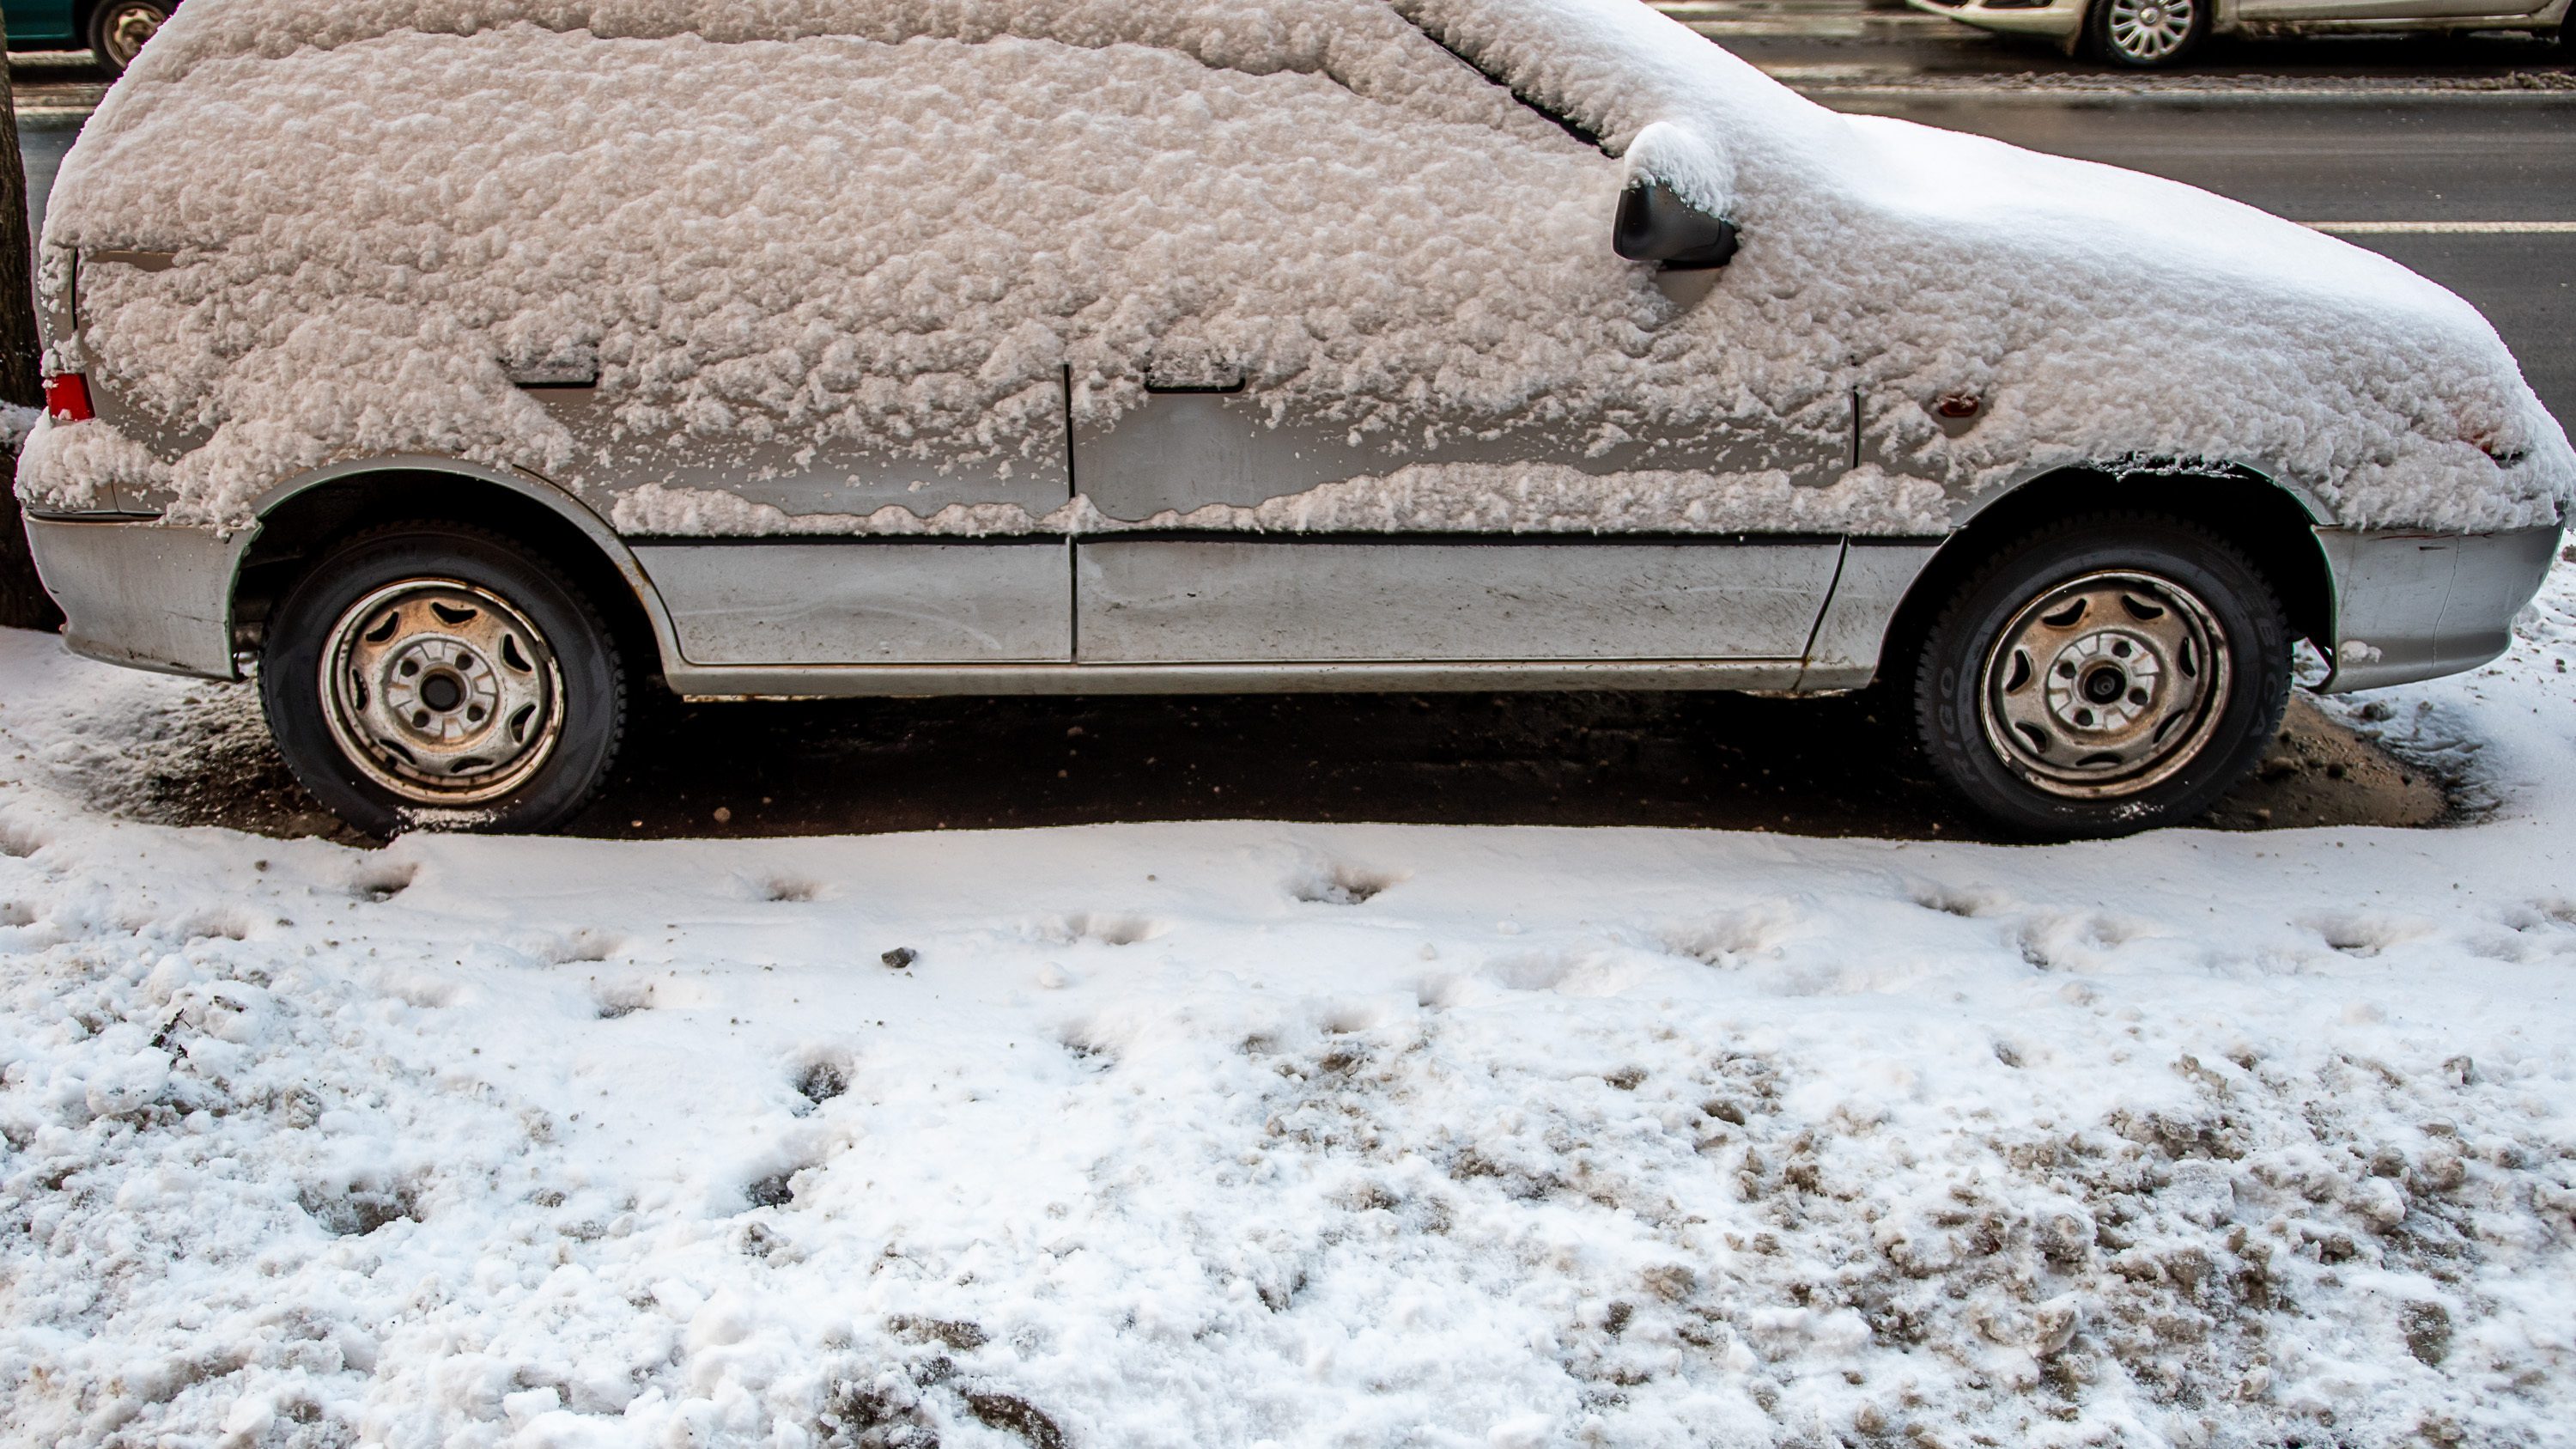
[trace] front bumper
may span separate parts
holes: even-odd
[[[1997,32],[2034,35],[2065,41],[2077,35],[2083,26],[2089,0],[2053,0],[2041,5],[1998,5],[1986,0],[1906,0],[1910,7]]]
[[[2335,612],[2331,675],[2321,687],[2324,692],[2346,692],[2411,682],[2467,671],[2493,660],[2511,645],[2513,620],[2536,593],[2557,557],[2562,529],[2553,526],[2480,534],[2322,528],[2315,530],[2335,579]]]
[[[164,526],[157,521],[111,516],[29,514],[25,524],[39,576],[67,617],[64,632],[68,647],[85,657],[154,671],[220,679],[236,679],[230,618],[233,580],[248,532],[222,536],[208,529]]]

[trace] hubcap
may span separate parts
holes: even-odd
[[[1985,736],[2004,762],[2037,788],[2072,799],[2133,795],[2169,777],[2196,756],[2214,732],[2230,689],[2229,655],[2223,634],[2206,606],[2187,589],[2155,575],[2126,571],[2089,574],[2055,587],[2024,606],[2001,631],[1985,665],[1979,708]]]
[[[2107,29],[2112,46],[2126,59],[2142,62],[2162,61],[2178,53],[2189,36],[2198,0],[2108,0]]]
[[[112,7],[101,31],[107,58],[120,70],[129,64],[165,21],[165,13],[156,6],[137,4],[122,4]]]
[[[555,657],[541,633],[505,599],[471,584],[451,579],[414,579],[379,588],[347,609],[331,629],[320,668],[326,717],[343,754],[375,783],[404,799],[424,805],[465,806],[498,798],[526,781],[550,758],[562,729],[562,683]]]

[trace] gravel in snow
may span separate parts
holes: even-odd
[[[2120,843],[2025,849],[1646,831],[1195,824],[707,844],[411,837],[379,851],[117,821],[94,797],[152,743],[117,736],[186,685],[83,665],[29,634],[0,648],[0,1417],[24,1443],[311,1445],[1423,1445],[2561,1443],[2574,1405],[2576,896],[2568,825],[2576,592],[2563,569],[2497,669],[2389,697],[2413,743],[2475,741],[2492,817],[2453,831],[2170,832]]]

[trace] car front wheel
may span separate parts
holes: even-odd
[[[2116,835],[2196,818],[2252,769],[2280,724],[2290,681],[2289,637],[2283,611],[2266,578],[2237,548],[2193,524],[2147,515],[2106,515],[2068,521],[2025,536],[1978,568],[1933,623],[1913,670],[1918,735],[1936,773],[1966,804],[2018,834],[2046,838]]]
[[[381,836],[422,827],[512,832],[552,829],[580,811],[604,780],[623,733],[626,703],[622,666],[613,637],[583,593],[498,536],[460,525],[410,522],[360,534],[331,549],[286,596],[270,620],[260,674],[263,711],[291,770],[322,803],[360,830]]]
[[[2177,65],[2197,48],[2207,34],[2212,0],[2096,0],[2086,20],[2089,49],[2099,59],[2118,66],[2144,69]]]

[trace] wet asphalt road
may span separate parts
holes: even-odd
[[[1889,700],[1774,701],[1725,696],[1545,694],[876,701],[700,706],[661,702],[641,710],[612,786],[575,830],[600,835],[788,834],[1234,817],[1521,824],[1693,826],[1928,837],[1976,835],[1907,756]],[[2115,78],[2041,47],[1845,0],[1715,0],[1695,16],[1738,52],[1831,105],[1982,133],[2025,146],[2168,175],[2344,234],[2446,284],[2485,310],[2562,420],[2576,410],[2576,55],[2514,37],[2218,44],[2180,78]],[[2443,817],[2443,796],[2423,769],[2386,758],[2314,713],[2302,711],[2258,778],[2221,807],[2213,822],[2236,828],[2332,823],[2426,824]],[[225,742],[170,778],[145,813],[291,834],[330,829],[218,690],[205,708]],[[32,57],[15,65],[35,206],[100,85],[73,57]]]

